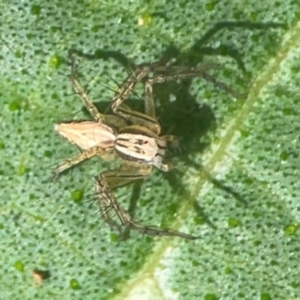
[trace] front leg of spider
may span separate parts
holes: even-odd
[[[113,150],[114,142],[116,137],[114,132],[110,125],[112,125],[116,128],[124,127],[126,123],[123,119],[118,116],[101,114],[97,109],[89,98],[87,94],[80,84],[75,75],[75,63],[72,58],[72,72],[70,78],[74,91],[81,99],[84,105],[95,121],[78,121],[55,124],[55,130],[62,136],[69,140],[73,144],[77,145],[81,151],[79,154],[57,165],[53,171],[52,181],[58,178],[61,173],[70,168],[94,156],[102,157]]]
[[[77,155],[70,158],[57,165],[53,170],[53,175],[51,179],[53,181],[57,179],[61,173],[68,169],[69,169],[78,164],[94,156],[100,155],[105,153],[104,149],[103,149],[99,147],[94,147],[96,148],[92,148],[85,150]]]

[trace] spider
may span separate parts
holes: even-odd
[[[114,194],[113,190],[144,178],[151,173],[153,166],[165,172],[173,167],[169,164],[163,162],[168,146],[178,146],[178,139],[172,135],[160,135],[161,128],[155,116],[154,102],[152,88],[154,84],[174,80],[203,76],[207,69],[219,67],[215,64],[209,64],[203,65],[199,68],[168,67],[159,65],[159,63],[143,64],[137,66],[119,88],[112,101],[111,108],[113,114],[101,114],[93,104],[75,76],[75,62],[72,57],[72,70],[70,78],[75,91],[95,121],[82,121],[56,124],[55,129],[58,133],[80,148],[83,152],[57,165],[54,169],[54,177],[85,160],[95,156],[99,156],[104,159],[108,159],[112,156],[120,159],[122,165],[114,170],[103,171],[96,179],[96,193],[102,216],[111,227],[119,227],[111,218],[110,213],[112,209],[118,217],[121,224],[126,228],[133,229],[146,234],[160,236],[175,236],[192,240],[200,237],[169,229],[165,229],[154,226],[144,226],[133,219],[130,214],[120,206]],[[145,113],[138,112],[131,109],[123,103],[134,89],[137,83],[143,80],[145,84],[145,101],[144,105]]]

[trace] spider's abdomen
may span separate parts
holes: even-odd
[[[98,147],[104,149],[111,149],[114,145],[116,137],[112,129],[108,126],[104,124],[92,121],[83,121],[79,122],[75,122],[63,123],[55,124],[55,130],[61,135],[66,138],[72,143],[77,145],[80,149],[85,150],[90,149],[94,147]]]
[[[115,143],[115,149],[118,155],[125,160],[139,162],[143,162],[147,164],[157,165],[157,164],[161,163],[166,151],[166,143],[164,140],[139,134],[126,133],[122,133],[117,136]]]

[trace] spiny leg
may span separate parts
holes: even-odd
[[[153,85],[156,83],[160,83],[168,81],[180,80],[189,78],[202,77],[207,80],[212,82],[219,87],[236,96],[240,96],[240,95],[225,85],[206,73],[207,70],[221,67],[220,65],[211,63],[212,64],[203,64],[198,67],[161,66],[158,62],[151,64],[144,64],[137,66],[120,87],[112,101],[112,109],[114,113],[129,121],[133,124],[142,125],[148,128],[154,133],[159,134],[160,130],[160,127],[156,119],[153,95]],[[152,77],[146,79],[145,86],[145,113],[136,112],[121,104],[128,98],[131,91],[133,91],[137,83],[141,81],[150,74],[148,73],[153,73]]]
[[[151,172],[151,167],[145,169],[137,170],[134,172],[130,169],[119,171],[121,170],[107,171],[103,172],[96,180],[96,195],[99,205],[102,216],[104,220],[112,229],[115,228],[119,231],[120,235],[122,232],[120,227],[112,218],[109,212],[113,211],[118,217],[122,225],[124,225],[126,212],[121,208],[114,195],[112,191],[114,189],[127,185],[136,180],[142,179]]]
[[[73,87],[75,91],[80,97],[82,99],[83,103],[94,119],[99,122],[104,122],[105,118],[103,114],[100,113],[89,98],[84,89],[83,89],[78,81],[75,76],[75,72],[76,68],[74,56],[70,55],[71,63],[71,72],[70,79],[72,83]]]
[[[112,101],[112,108],[113,112],[125,118],[125,119],[129,119],[128,115],[123,113],[120,109],[122,107],[122,103],[127,99],[129,95],[134,89],[137,83],[141,82],[149,73],[154,73],[158,72],[159,73],[163,72],[168,68],[159,64],[159,62],[155,62],[153,63],[147,63],[138,65],[132,72],[125,80],[116,93]]]
[[[187,239],[193,240],[198,238],[198,237],[180,232],[170,229],[163,229],[158,227],[152,226],[146,226],[139,223],[134,220],[129,213],[124,210],[119,204],[116,199],[112,191],[114,189],[121,186],[129,183],[135,180],[144,178],[146,174],[142,174],[134,175],[130,173],[121,173],[117,171],[110,171],[102,173],[97,179],[96,186],[96,192],[98,196],[98,200],[100,207],[101,212],[103,216],[104,220],[114,227],[117,227],[116,223],[113,223],[111,219],[108,215],[108,211],[114,210],[118,217],[122,225],[128,228],[136,230],[140,232],[140,233],[157,236],[175,236]],[[121,178],[122,185],[118,185],[118,181]]]
[[[156,83],[162,83],[162,82],[178,80],[203,76],[204,72],[205,71],[212,68],[217,68],[220,66],[216,64],[204,64],[199,68],[194,68],[178,67],[174,66],[170,67],[156,67],[153,77],[147,79],[145,83],[145,89],[144,87],[145,97],[145,114],[156,120],[155,107],[153,93],[153,85]],[[157,75],[156,72],[161,72],[161,74]],[[171,139],[174,140],[174,138]]]
[[[164,229],[158,227],[152,226],[146,226],[139,223],[133,220],[129,214],[128,213],[125,217],[127,218],[126,222],[127,222],[126,226],[136,230],[143,234],[145,234],[157,236],[168,236],[179,237],[192,240],[198,239],[199,237],[184,233],[174,230],[168,228]]]
[[[113,99],[112,108],[115,114],[120,116],[134,124],[142,125],[148,128],[154,133],[159,134],[160,130],[160,127],[156,119],[153,95],[153,90],[152,86],[156,83],[174,80],[177,80],[202,76],[209,69],[221,67],[216,64],[204,64],[197,68],[191,68],[171,66],[171,67],[162,66],[157,63],[151,64],[144,64],[137,67],[121,86]],[[145,89],[145,114],[131,110],[124,106],[122,104],[134,88],[136,84],[149,75],[150,72],[154,75],[146,80]]]
[[[156,134],[159,134],[160,130],[160,127],[156,119],[149,115],[135,111],[131,109],[127,106],[123,104],[123,103],[129,95],[134,89],[137,83],[143,79],[154,68],[154,64],[150,65],[150,64],[139,65],[134,71],[133,69],[132,73],[123,83],[118,90],[115,97],[113,98],[111,107],[114,113],[132,124],[137,125],[141,125],[146,127]]]
[[[154,68],[155,64],[141,64],[143,65],[138,65],[132,72],[125,80],[116,93],[116,94],[112,101],[112,108],[113,112],[125,118],[127,118],[126,114],[124,116],[121,114],[123,113],[118,111],[118,109],[124,101],[128,98],[129,94],[133,91],[137,83],[139,82],[151,72],[152,72],[153,68]]]
[[[146,114],[131,110],[126,106],[122,103],[127,99],[129,95],[134,89],[137,83],[147,76],[151,72],[152,72],[158,68],[162,68],[155,64],[145,64],[137,66],[128,77],[120,87],[113,99],[111,107],[114,113],[119,116],[127,120],[133,124],[138,125],[142,125],[148,128],[153,132],[157,134],[160,132],[160,126],[155,118],[155,114],[149,113],[147,108],[149,105],[146,100],[145,102]],[[150,106],[154,108],[154,104],[150,104]]]
[[[206,73],[207,70],[213,68],[217,68],[221,65],[213,64],[206,64],[199,67],[193,67],[189,68],[172,66],[173,67],[166,68],[165,72],[157,75],[155,73],[153,77],[147,79],[145,83],[145,95],[153,94],[152,88],[155,83],[161,83],[169,81],[173,81],[191,78],[200,77],[204,78],[207,81],[211,82],[219,88],[224,90],[232,95],[237,98],[244,98],[245,95],[233,90],[228,86],[224,83],[218,80],[212,76]]]
[[[107,150],[102,149],[104,148],[97,147],[93,147],[95,148],[90,148],[85,150],[77,155],[59,164],[54,168],[53,173],[52,180],[54,180],[58,178],[61,173],[70,168],[94,156],[100,156],[104,154]]]
[[[188,73],[192,72],[192,77],[201,76],[199,75],[200,71],[202,74],[207,70],[212,68],[221,67],[216,64],[204,64],[198,68],[174,67],[175,66],[169,67],[163,66],[157,62],[153,63],[145,64],[138,65],[126,79],[117,91],[115,96],[112,101],[112,111],[128,120],[128,115],[121,113],[123,112],[119,109],[124,101],[128,98],[129,94],[133,91],[137,83],[141,82],[149,73],[154,73],[153,80],[155,77],[156,81],[154,82],[160,82],[158,78],[166,78],[166,73],[171,71],[172,78],[171,80],[181,79],[182,75],[177,71],[185,71],[185,74],[183,78],[186,78]],[[197,75],[194,74],[196,71]],[[157,73],[160,75],[155,75]]]
[[[89,112],[93,118],[95,120],[100,123],[104,123],[110,126],[115,126],[113,127],[120,128],[126,126],[126,122],[118,116],[114,115],[105,114],[101,114],[93,103],[88,96],[86,92],[81,85],[77,79],[75,75],[75,61],[73,56],[70,56],[72,65],[72,69],[70,77],[71,83],[72,81],[73,88],[76,93],[81,99],[84,105]]]
[[[225,91],[230,94],[234,97],[237,98],[242,99],[247,97],[247,95],[243,93],[241,93],[232,89],[224,83],[218,80],[212,76],[208,74],[204,73],[206,74],[203,74],[203,78],[207,81],[211,82],[212,83],[217,87],[224,90]]]
[[[160,134],[160,126],[156,120],[155,111],[154,101],[152,93],[152,83],[147,85],[145,89],[145,113],[141,113],[130,109],[126,106],[122,104],[134,89],[137,83],[141,81],[151,73],[155,74],[158,73],[160,74],[164,72],[169,69],[164,66],[159,65],[159,63],[153,63],[151,64],[143,64],[136,67],[132,72],[120,87],[113,99],[111,108],[115,114],[120,116],[132,123],[132,124],[145,126],[146,127],[156,134]],[[175,69],[172,66],[171,70]],[[174,77],[171,79],[174,80]]]

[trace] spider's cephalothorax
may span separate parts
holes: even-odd
[[[156,235],[177,236],[189,239],[194,239],[198,237],[169,229],[163,229],[153,226],[144,226],[133,220],[129,213],[124,210],[118,203],[113,193],[113,189],[129,184],[150,174],[153,166],[164,171],[170,170],[170,165],[164,163],[164,158],[168,144],[176,144],[177,138],[172,135],[160,135],[161,128],[155,116],[152,88],[153,84],[166,81],[202,76],[205,69],[217,67],[213,64],[204,66],[203,69],[171,67],[167,68],[154,64],[144,64],[137,67],[121,86],[113,99],[111,107],[114,114],[101,114],[90,100],[88,96],[77,80],[74,75],[74,67],[71,77],[71,81],[75,90],[94,119],[94,121],[73,122],[56,124],[55,128],[57,132],[79,147],[83,152],[55,167],[53,176],[57,176],[62,172],[93,156],[99,156],[105,159],[112,155],[117,156],[121,161],[121,166],[115,170],[102,172],[98,177],[96,183],[96,189],[98,200],[103,218],[112,226],[117,226],[108,212],[113,211],[118,217],[122,225],[147,234]],[[122,103],[134,89],[136,84],[145,78],[145,113],[134,111]],[[148,76],[151,72],[152,76]]]

